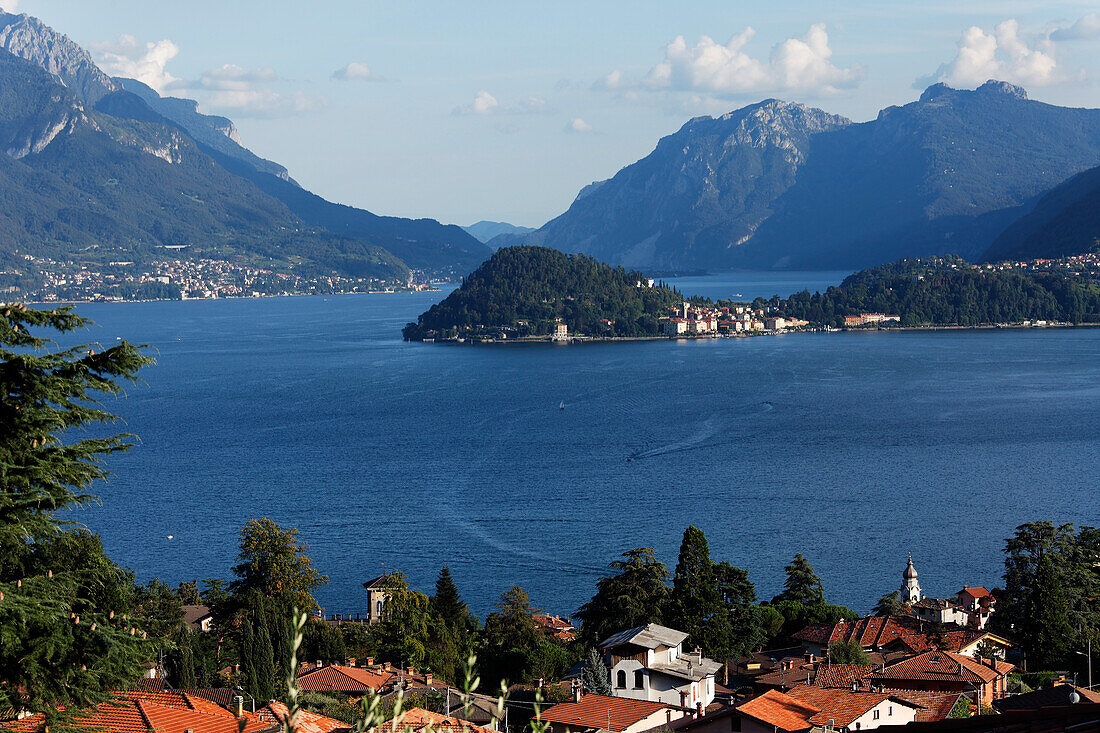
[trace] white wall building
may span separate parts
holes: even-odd
[[[611,672],[612,694],[617,697],[651,701],[691,708],[705,707],[713,701],[715,694],[715,675],[721,664],[706,658],[698,651],[685,653],[681,647],[689,634],[656,624],[649,624],[615,634],[600,645]]]

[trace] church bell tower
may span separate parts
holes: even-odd
[[[920,601],[922,597],[921,589],[918,580],[918,574],[913,564],[911,553],[909,553],[908,562],[903,574],[903,582],[899,594],[899,601],[902,603],[914,603]]]

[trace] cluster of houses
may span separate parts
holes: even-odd
[[[899,315],[894,315],[879,313],[862,313],[855,316],[845,316],[844,323],[845,327],[858,327],[870,325],[880,325],[890,323],[900,323],[901,319]]]
[[[584,661],[560,680],[513,686],[512,692],[534,694],[503,703],[494,696],[465,693],[427,671],[369,659],[347,659],[343,664],[302,663],[296,680],[300,690],[356,701],[370,695],[380,696],[383,708],[392,707],[398,697],[424,707],[410,707],[398,718],[361,733],[527,733],[537,700],[556,697],[565,701],[540,706],[537,718],[553,733],[841,733],[909,726],[902,733],[932,733],[950,730],[1018,732],[1068,730],[1084,733],[1100,730],[1100,694],[1067,683],[1025,694],[1009,694],[1009,676],[1016,667],[1006,659],[1012,642],[988,631],[985,625],[994,608],[992,595],[985,588],[965,586],[953,599],[924,599],[911,556],[902,574],[899,600],[910,613],[810,625],[793,635],[799,647],[764,651],[738,660],[716,661],[689,644],[688,633],[653,623],[615,633],[597,646],[608,675],[597,690],[587,689]],[[160,675],[152,675],[76,722],[75,729],[126,733],[273,733],[285,729],[288,711],[282,703],[247,700],[242,689],[172,690]],[[353,733],[353,725],[315,712],[301,711],[296,726],[299,733]],[[388,595],[381,577],[364,583],[370,612],[356,620],[368,624],[380,620]],[[567,619],[538,612],[532,619],[545,634],[569,642],[576,631]],[[0,717],[0,730],[49,733],[42,714]],[[864,650],[865,664],[833,662],[830,651],[837,642]],[[204,607],[187,607],[185,622],[196,634],[211,630]],[[999,712],[956,721],[960,713]]]
[[[663,333],[670,336],[687,335],[712,335],[759,331],[778,331],[805,326],[807,322],[796,319],[765,315],[765,310],[746,304],[716,307],[693,305],[685,301],[678,309],[670,309],[670,315],[659,319]]]

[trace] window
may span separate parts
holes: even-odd
[[[619,670],[617,673],[617,687],[621,689],[626,689],[626,680],[627,678],[625,670]]]
[[[641,670],[636,670],[634,673],[634,689],[639,689],[639,690],[644,688],[644,672]]]
[[[873,719],[876,720],[880,719],[880,710],[877,709],[873,711]]]
[[[892,716],[892,706],[888,706],[888,716]]]

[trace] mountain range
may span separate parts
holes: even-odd
[[[979,260],[1009,226],[1033,210],[1044,194],[1085,169],[1100,165],[1100,110],[1064,108],[1029,100],[1024,89],[992,80],[972,91],[932,85],[915,102],[882,110],[874,121],[859,123],[799,104],[769,99],[716,118],[698,117],[659,142],[652,153],[613,176],[582,189],[568,210],[530,235],[504,234],[489,242],[491,247],[527,243],[587,254],[607,262],[663,270],[748,268],[856,269],[899,259],[949,253]],[[1084,181],[1069,186],[1075,191],[1089,183]],[[1048,212],[1043,222],[1054,221],[1055,212]],[[1051,209],[1066,196],[1048,202]]]
[[[520,235],[529,233],[536,230],[533,228],[514,225],[506,222],[501,222],[482,220],[468,226],[462,228],[480,241],[486,243],[494,238],[503,234],[516,234]]]
[[[82,47],[31,16],[0,13],[0,157],[0,235],[3,239],[0,256],[12,257],[16,252],[64,258],[140,261],[154,256],[166,246],[185,246],[185,256],[241,259],[359,277],[406,279],[410,268],[450,274],[467,273],[491,253],[486,246],[460,228],[428,219],[414,220],[380,216],[364,210],[329,202],[299,186],[282,165],[259,157],[241,145],[233,124],[228,118],[200,114],[195,101],[166,97],[136,80],[109,78]]]

